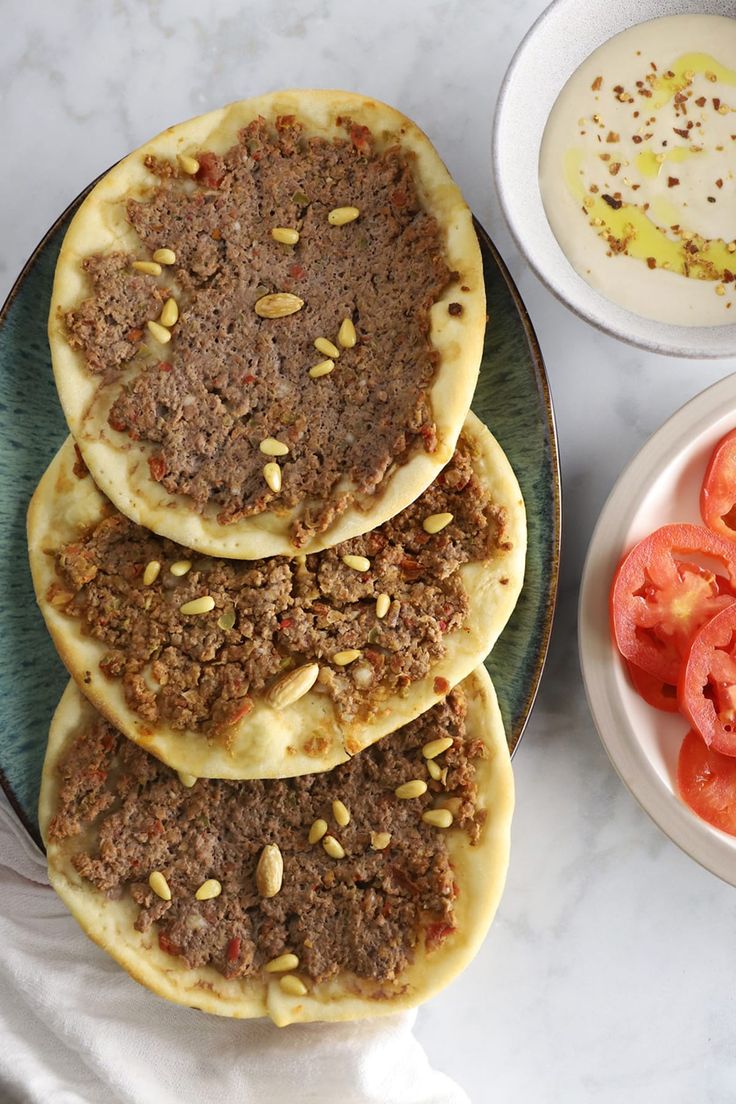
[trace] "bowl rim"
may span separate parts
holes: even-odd
[[[599,330],[634,346],[664,355],[709,359],[727,358],[736,355],[736,323],[719,326],[680,326],[656,321],[637,315],[604,296],[590,285],[575,270],[557,241],[545,214],[538,182],[538,160],[544,125],[536,143],[533,180],[526,179],[523,192],[539,205],[532,231],[545,224],[544,250],[553,254],[554,263],[541,262],[526,230],[529,219],[520,218],[506,177],[507,119],[514,106],[519,75],[524,73],[529,54],[550,23],[559,18],[581,16],[591,25],[595,0],[552,0],[532,23],[514,52],[501,84],[494,114],[491,144],[494,185],[502,213],[515,245],[544,286],[575,315]],[[580,60],[563,74],[554,94],[552,105],[568,79],[593,51],[616,34],[632,26],[669,15],[686,14],[711,14],[728,16],[728,0],[628,0],[628,5],[636,8],[637,14],[634,24],[624,18],[623,5],[618,5],[620,26],[615,30],[596,35],[596,41],[585,50]],[[598,7],[605,8],[610,18],[614,18],[610,1],[598,0]],[[583,20],[578,18],[575,25],[579,29]]]

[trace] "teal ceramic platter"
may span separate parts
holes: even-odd
[[[35,485],[67,434],[53,381],[46,332],[46,321],[56,260],[66,229],[85,193],[56,221],[25,266],[0,313],[0,468],[3,490],[0,506],[0,593],[3,597],[3,630],[0,640],[0,782],[31,836],[40,844],[36,807],[48,725],[67,678],[36,607],[26,553],[25,513]],[[501,259],[485,232],[477,225],[484,261],[489,321],[480,378],[473,409],[496,435],[516,471],[527,507],[529,533],[526,577],[519,604],[487,663],[496,687],[512,752],[519,741],[535,697],[548,646],[557,588],[560,529],[560,485],[553,413],[541,354],[526,310]]]

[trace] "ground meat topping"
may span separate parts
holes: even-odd
[[[135,927],[144,932],[157,922],[159,946],[192,967],[212,965],[227,977],[250,976],[275,957],[288,951],[299,956],[299,971],[317,982],[344,970],[369,979],[394,980],[410,962],[422,932],[430,951],[455,929],[454,900],[458,892],[444,832],[422,822],[422,812],[445,803],[472,845],[478,841],[486,813],[478,808],[474,763],[486,754],[484,743],[466,735],[464,695],[457,689],[427,713],[330,772],[285,780],[239,781],[202,779],[185,789],[174,772],[122,736],[100,717],[78,735],[61,761],[59,803],[48,832],[50,842],[62,842],[77,871],[111,899],[129,892],[140,908]],[[394,789],[414,777],[428,777],[421,747],[439,737],[450,737],[454,743],[435,761],[447,773],[444,782],[428,780],[428,792],[415,800],[398,800]],[[261,898],[256,885],[257,861],[266,843],[278,845],[285,868],[281,890],[272,898]],[[320,843],[308,844],[310,826],[321,816],[346,853],[339,861],[329,857]],[[163,873],[173,898],[166,902],[152,892],[147,881],[152,871]],[[195,891],[210,877],[219,880],[223,892],[212,900],[196,901]],[[331,806],[340,799],[351,813],[348,825],[337,827]],[[374,833],[390,833],[390,843],[383,851],[372,848]],[[92,825],[81,849],[75,838]]]
[[[369,130],[344,121],[349,136],[343,140],[306,139],[291,116],[271,127],[256,118],[223,157],[200,152],[197,180],[167,173],[161,163],[150,157],[146,165],[158,180],[149,198],[127,202],[127,218],[150,254],[161,248],[174,250],[176,261],[159,279],[131,271],[132,256],[89,257],[84,263],[93,285],[93,296],[65,315],[69,341],[85,355],[89,368],[110,381],[137,353],[147,320],[157,319],[160,308],[150,297],[174,291],[181,313],[166,349],[167,372],[161,373],[157,357],[140,356],[135,377],[124,385],[109,414],[111,427],[154,446],[157,464],[151,475],[171,494],[185,493],[198,511],[215,502],[223,524],[272,508],[309,507],[292,537],[299,543],[327,527],[352,499],[337,485],[348,478],[361,495],[377,493],[390,465],[403,463],[418,445],[431,451],[437,440],[427,393],[436,372],[437,355],[429,342],[429,310],[453,278],[445,262],[440,228],[419,203],[410,160],[398,147],[376,152]],[[313,344],[320,336],[335,342],[343,319],[353,320],[359,340],[353,348],[342,348],[334,370],[318,380],[307,373],[321,358]],[[288,445],[278,494],[265,484],[259,442],[272,436]],[[253,309],[257,300],[272,292],[289,292],[304,300],[304,308],[288,318],[260,318]],[[342,227],[328,224],[328,211],[346,204],[359,209],[358,219]],[[287,246],[271,238],[274,227],[297,229],[299,244]]]
[[[396,694],[427,673],[445,653],[444,636],[464,623],[469,603],[458,569],[467,562],[484,559],[504,544],[505,511],[491,503],[474,473],[468,445],[462,440],[452,460],[428,490],[411,506],[378,529],[323,552],[290,560],[278,557],[254,561],[221,560],[197,555],[140,527],[113,511],[89,532],[56,553],[56,578],[46,595],[55,607],[82,621],[84,630],[107,648],[99,666],[108,678],[121,679],[128,706],[147,722],[220,735],[252,708],[252,696],[264,693],[289,669],[317,661],[321,671],[312,692],[330,695],[342,722],[368,718],[382,697]],[[425,533],[422,523],[427,516],[447,511],[453,520],[435,535]],[[212,599],[210,612],[188,617],[187,604],[206,595]],[[366,557],[370,569],[358,572],[343,561],[346,556]],[[145,567],[155,560],[162,568],[152,583],[145,585]],[[378,617],[376,601],[385,592],[391,600],[386,616]],[[172,574],[171,565],[185,560],[193,566],[183,575]],[[359,656],[342,665],[334,657],[357,650]]]

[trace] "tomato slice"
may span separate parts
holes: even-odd
[[[650,706],[663,711],[674,713],[678,712],[677,689],[675,685],[666,683],[626,660],[624,660],[628,675],[635,690]]]
[[[736,540],[736,428],[724,436],[717,444],[710,459],[705,475],[700,495],[700,511],[704,522],[714,532],[729,539]]]
[[[696,732],[690,731],[683,740],[678,759],[677,784],[680,795],[687,805],[701,818],[725,832],[736,836],[736,759],[722,754],[706,745]]]
[[[726,755],[736,756],[736,604],[733,604],[703,625],[694,637],[678,683],[678,701],[680,709],[707,745]]]
[[[733,602],[736,585],[736,545],[701,526],[681,524],[663,526],[637,544],[622,561],[614,578],[610,596],[611,627],[615,641],[624,658],[663,683],[677,685],[680,668],[694,634],[703,624]]]

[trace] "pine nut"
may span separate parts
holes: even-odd
[[[383,593],[377,597],[375,613],[378,619],[382,619],[386,614],[390,607],[391,600],[389,594]]]
[[[176,300],[172,295],[166,300],[159,317],[160,324],[166,327],[172,327],[178,321],[179,315],[179,308]]]
[[[236,619],[234,607],[229,607],[218,620],[218,627],[223,630],[230,630],[234,627]]]
[[[269,488],[275,493],[280,492],[282,485],[282,475],[281,470],[278,464],[274,462],[268,462],[263,469],[263,476]]]
[[[341,800],[337,799],[332,802],[332,810],[334,818],[339,827],[346,827],[350,821],[350,815],[349,811],[345,805]]]
[[[358,555],[347,554],[342,556],[342,561],[347,567],[360,572],[367,572],[370,568],[370,560],[366,557]]]
[[[277,844],[266,844],[262,851],[256,869],[256,882],[259,894],[263,897],[270,898],[276,896],[282,887],[283,877],[283,857]]]
[[[187,560],[180,560],[182,561],[177,561],[171,564],[169,570],[171,574],[177,577],[182,577],[188,573],[192,566],[192,562]]]
[[[182,171],[189,175],[196,175],[200,167],[199,162],[193,157],[183,154],[179,154],[177,159]]]
[[[222,884],[216,879],[207,879],[199,888],[195,894],[195,898],[200,901],[213,899],[218,897],[222,891]]]
[[[289,446],[272,437],[268,437],[260,442],[259,448],[262,453],[269,456],[286,456],[289,452]]]
[[[271,230],[271,237],[277,242],[289,245],[295,245],[299,240],[300,234],[296,229],[280,227],[276,227]]]
[[[154,276],[160,276],[162,271],[161,265],[152,261],[134,261],[131,267],[140,272]]]
[[[291,996],[304,996],[308,992],[307,988],[299,978],[293,975],[288,974],[281,977],[279,981],[280,987],[285,993]]]
[[[320,362],[309,369],[309,376],[314,379],[320,378],[332,372],[335,366],[333,359],[327,359]]]
[[[171,339],[171,333],[168,329],[157,322],[149,320],[146,324],[151,335],[161,344],[167,344]]]
[[[338,334],[338,342],[344,348],[353,348],[357,342],[357,337],[354,325],[351,319],[346,317],[341,323]]]
[[[330,341],[327,338],[319,337],[314,341],[314,345],[317,351],[330,358],[337,359],[340,354],[340,350]]]
[[[345,666],[353,662],[361,656],[361,651],[357,649],[349,649],[336,653],[333,657],[333,662],[339,666]]]
[[[322,844],[325,851],[332,859],[341,859],[345,857],[345,852],[342,846],[334,836],[330,835],[326,835],[322,840]]]
[[[270,703],[277,710],[285,708],[304,696],[313,686],[319,674],[319,665],[315,663],[307,663],[283,675],[269,690],[267,696]]]
[[[349,206],[345,206],[332,209],[328,214],[328,221],[331,226],[340,226],[345,225],[355,220],[359,217],[360,212],[357,207]]]
[[[162,873],[158,871],[153,871],[150,875],[148,881],[150,888],[157,896],[165,901],[170,901],[172,898],[171,890],[166,879]]]
[[[452,746],[453,740],[447,736],[430,741],[423,746],[422,751],[423,756],[427,759],[433,759],[445,751]]]
[[[153,260],[162,265],[173,265],[176,261],[176,253],[172,250],[168,248],[158,248],[153,254]]]
[[[453,816],[450,810],[441,808],[439,809],[427,810],[422,815],[423,822],[438,828],[449,828],[453,822]]]
[[[180,606],[180,613],[187,615],[197,615],[210,612],[215,607],[215,602],[213,597],[209,595],[205,595],[187,602]]]
[[[197,776],[179,770],[178,775],[180,781],[184,787],[189,788],[193,787],[197,780]]]
[[[439,781],[441,777],[441,769],[437,763],[433,759],[429,759],[426,763],[427,770],[431,778],[436,781]]]
[[[292,970],[298,968],[299,964],[299,960],[298,956],[292,953],[285,953],[269,961],[264,967],[265,972],[276,973]]]
[[[424,519],[422,525],[425,532],[433,535],[439,532],[447,526],[453,519],[453,514],[445,512],[431,515]]]
[[[391,841],[391,833],[385,832],[371,832],[371,846],[373,850],[382,850],[386,848]]]
[[[400,799],[411,799],[419,797],[426,793],[427,789],[427,785],[425,781],[419,779],[415,779],[398,786],[395,790],[395,796]]]
[[[160,562],[154,560],[147,564],[143,574],[143,584],[146,586],[150,586],[155,582],[159,575],[161,568]]]
[[[328,826],[326,821],[321,818],[317,818],[313,823],[309,831],[308,840],[310,844],[314,844],[318,842],[323,838],[327,831]]]
[[[256,314],[264,318],[279,318],[291,315],[299,311],[305,303],[301,298],[289,293],[274,293],[265,295],[257,300],[254,307]]]

